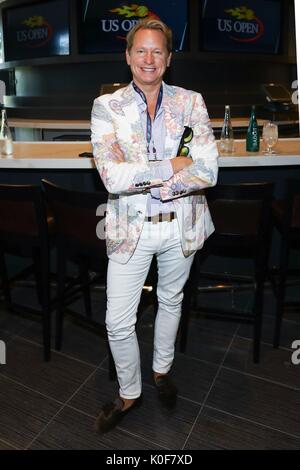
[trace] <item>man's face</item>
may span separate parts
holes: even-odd
[[[159,85],[161,82],[166,69],[170,62],[171,58],[171,53],[168,52],[166,45],[166,40],[164,35],[160,30],[145,29],[141,29],[136,32],[130,53],[126,49],[126,57],[127,63],[130,67],[132,72],[134,82],[141,88],[146,85]]]

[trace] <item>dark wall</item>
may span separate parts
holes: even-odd
[[[244,62],[217,60],[219,61],[179,58],[174,59],[166,78],[167,83],[173,84],[201,92],[205,99],[211,116],[216,117],[223,116],[224,104],[231,104],[232,116],[248,115],[250,104],[259,104],[266,102],[261,90],[261,84],[271,82],[283,83],[291,92],[291,84],[296,78],[296,66],[292,64],[244,60]],[[15,69],[16,89],[16,96],[21,97],[28,97],[28,103],[30,107],[30,97],[49,97],[49,102],[45,101],[45,107],[61,107],[65,104],[65,114],[59,117],[88,118],[92,101],[99,93],[101,84],[115,82],[128,82],[131,78],[125,60],[117,61],[35,66],[37,67],[20,67]]]

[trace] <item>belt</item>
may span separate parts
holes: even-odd
[[[145,217],[145,221],[154,223],[155,224],[159,222],[166,222],[164,221],[170,222],[175,219],[176,219],[177,215],[175,212],[172,212],[168,213],[160,213],[153,216],[147,216]]]

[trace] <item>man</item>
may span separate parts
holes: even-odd
[[[199,190],[216,184],[218,152],[204,102],[200,94],[163,83],[163,76],[171,61],[172,32],[165,24],[157,20],[146,19],[138,23],[127,35],[126,60],[131,69],[133,80],[128,86],[110,95],[103,95],[95,100],[92,115],[92,141],[96,165],[109,194],[106,218],[106,238],[109,260],[107,280],[107,304],[106,323],[109,341],[116,368],[119,385],[119,398],[104,406],[97,419],[96,426],[99,433],[112,429],[129,410],[140,402],[141,390],[141,379],[139,350],[135,331],[136,315],[142,290],[153,256],[157,256],[158,274],[157,296],[158,300],[158,310],[155,321],[153,367],[153,378],[161,399],[167,405],[174,404],[177,391],[168,374],[173,362],[175,342],[180,319],[184,285],[189,275],[195,252],[214,229],[205,199]],[[180,140],[184,145],[180,152],[186,156],[177,156]]]

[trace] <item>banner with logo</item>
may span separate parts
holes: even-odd
[[[79,53],[125,52],[126,44],[126,36],[129,30],[141,19],[146,17],[160,19],[166,23],[173,31],[173,50],[182,50],[185,48],[187,32],[187,0],[144,0],[133,3],[120,0],[79,0],[80,12],[80,21],[78,27],[78,33]]]
[[[280,52],[281,20],[281,5],[279,0],[217,0],[204,0],[202,14],[202,25],[200,29],[203,49],[209,51],[267,53],[271,53],[275,54]]]
[[[64,55],[69,54],[69,14],[67,1],[63,0],[50,1],[13,8],[3,10],[5,61]]]

